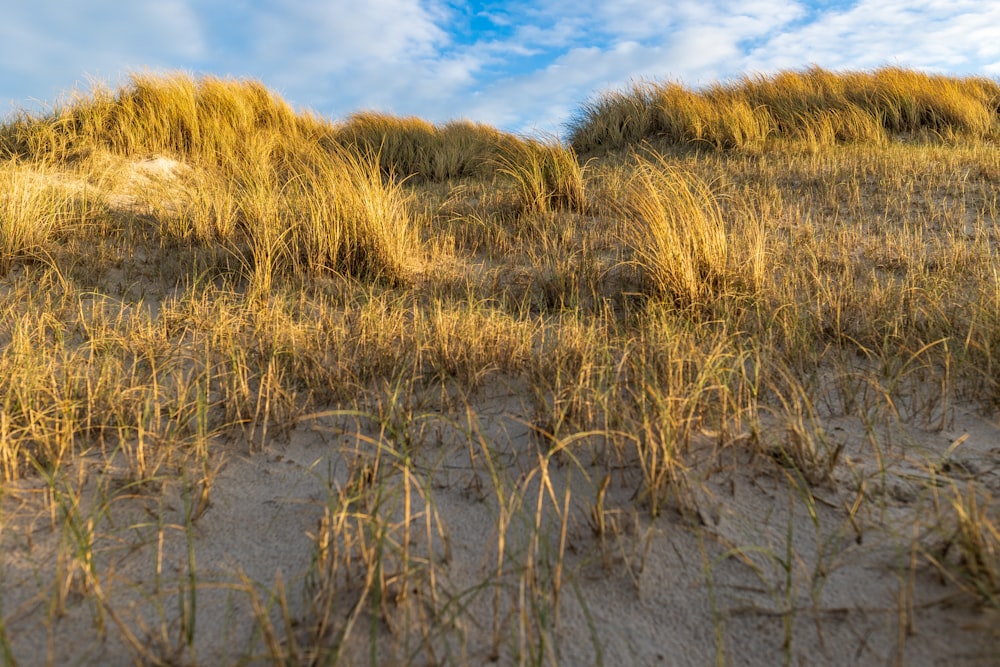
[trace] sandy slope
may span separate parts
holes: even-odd
[[[2,487],[0,607],[10,655],[19,664],[265,664],[276,653],[310,659],[309,645],[342,646],[341,664],[521,663],[676,665],[881,665],[987,665],[1000,663],[1000,623],[928,563],[928,557],[955,558],[945,547],[955,528],[945,520],[956,492],[1000,493],[1000,421],[963,405],[901,426],[889,415],[823,420],[824,451],[843,446],[830,478],[805,484],[792,470],[759,453],[793,438],[780,423],[752,446],[739,436],[721,450],[712,434],[702,434],[685,458],[688,467],[655,520],[640,497],[641,469],[605,444],[581,438],[549,458],[521,388],[498,382],[466,405],[458,401],[421,411],[419,420],[387,432],[364,420],[326,413],[303,417],[291,432],[213,442],[217,473],[202,505],[204,471],[183,467],[139,486],[123,476],[120,453],[93,451],[53,480],[37,476]],[[139,186],[176,175],[178,162],[140,162],[131,178]],[[316,546],[348,496],[354,502],[339,528],[352,541]],[[381,577],[386,600],[365,596],[365,576]],[[404,466],[399,453],[406,438],[414,455]],[[379,479],[366,478],[381,455]],[[367,566],[381,548],[380,571]],[[136,204],[124,195],[115,206]]]
[[[545,464],[517,395],[500,394],[475,404],[479,424],[472,436],[433,414],[427,415],[410,488],[411,570],[404,590],[399,576],[386,587],[395,594],[375,617],[364,604],[345,644],[345,664],[400,661],[481,664],[496,656],[502,665],[517,661],[521,651],[543,643],[543,660],[565,664],[732,665],[995,664],[1000,650],[988,631],[998,625],[930,567],[913,545],[934,546],[943,534],[928,522],[934,502],[946,504],[951,483],[1000,489],[1000,432],[997,421],[960,408],[943,431],[904,428],[872,434],[881,447],[882,470],[867,431],[854,419],[830,420],[825,431],[846,449],[830,481],[814,486],[811,500],[794,485],[787,469],[736,444],[710,458],[711,438],[694,446],[713,462],[691,465],[690,483],[655,521],[635,509],[636,472],[602,463],[598,445],[581,444],[572,449],[581,465],[556,457]],[[186,494],[179,479],[132,490],[96,454],[83,460],[77,473],[50,486],[35,478],[7,488],[3,498],[2,602],[6,633],[18,664],[131,664],[143,658],[121,633],[125,627],[150,655],[168,661],[226,664],[266,662],[267,637],[251,603],[254,595],[268,608],[279,643],[286,634],[280,608],[269,595],[282,585],[299,642],[307,641],[316,616],[315,537],[325,508],[372,448],[358,440],[352,420],[327,416],[303,419],[293,432],[250,454],[245,442],[231,442],[204,512],[185,530],[185,508],[197,503],[198,488]],[[101,596],[88,589],[80,573],[64,586],[65,610],[58,614],[56,573],[71,568],[61,511],[48,511],[50,488],[80,491],[80,513],[99,527],[93,549]],[[489,444],[506,488],[520,489],[524,502],[511,510],[502,587],[483,585],[496,581],[499,504],[478,442]],[[522,623],[552,600],[524,598],[534,590],[550,590],[561,537],[552,499],[562,505],[570,488],[558,618]],[[332,626],[343,628],[359,596],[363,567],[338,577]],[[404,475],[396,471],[384,485],[384,517],[403,518]],[[187,650],[181,609],[190,609],[189,536],[197,579],[193,643]],[[609,530],[599,539],[591,527],[597,487],[608,470],[611,475],[604,507]],[[532,531],[542,471],[549,473],[553,495],[542,493],[545,516],[538,534]],[[386,577],[401,574],[398,557],[385,560]],[[94,514],[98,498],[109,498],[110,512]],[[437,511],[428,532],[427,498]],[[866,497],[853,517],[848,516],[862,490]],[[942,472],[937,487],[927,479],[932,469]],[[957,438],[965,438],[944,463],[943,457]],[[389,531],[397,538],[405,528],[397,522]]]

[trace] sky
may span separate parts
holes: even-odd
[[[1000,77],[1000,0],[513,0],[509,2],[430,0],[18,0],[5,7],[0,29],[0,114],[43,110],[75,91],[87,91],[96,80],[117,87],[132,73],[176,71],[260,80],[294,106],[337,120],[362,109],[417,116],[436,122],[466,118],[516,132],[562,134],[586,100],[639,80],[672,80],[694,87],[750,75],[817,66],[833,70],[870,69],[890,65],[950,74]]]

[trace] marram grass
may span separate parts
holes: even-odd
[[[453,121],[440,125],[435,125],[418,118],[408,118],[373,112],[359,112],[349,116],[337,129],[336,135],[339,142],[360,152],[376,156],[385,174],[399,179],[416,178],[435,181],[487,175],[492,168],[491,160],[499,148],[509,143],[521,143],[518,139],[488,126],[467,121]]]
[[[201,173],[186,179],[187,185],[145,194],[170,199],[170,206],[149,202],[160,213],[162,233],[166,241],[223,244],[244,257],[252,280],[268,290],[274,274],[338,273],[400,279],[415,267],[417,253],[405,192],[380,174],[378,152],[351,150],[334,141],[335,127],[310,115],[295,114],[285,102],[256,82],[180,76],[134,75],[128,85],[115,92],[99,87],[46,115],[17,117],[0,131],[0,146],[25,164],[79,162],[106,153],[128,158],[166,155],[181,160]],[[33,247],[66,219],[65,205],[53,200],[59,188],[46,185],[27,191],[21,186],[29,170],[9,168],[12,185],[4,199],[9,212],[4,218],[4,251],[6,257]],[[34,225],[24,221],[43,208]]]
[[[729,656],[731,592],[711,581],[749,568],[773,632],[771,662],[792,661],[817,633],[810,613],[857,561],[885,552],[902,592],[885,603],[904,629],[926,564],[945,574],[933,595],[968,593],[978,605],[997,609],[997,504],[980,480],[945,459],[966,445],[959,435],[939,462],[910,442],[950,434],[962,406],[991,415],[1000,404],[999,153],[995,144],[995,83],[889,69],[852,75],[809,70],[694,90],[651,83],[600,99],[601,114],[564,141],[510,136],[488,127],[361,113],[336,123],[295,111],[259,83],[179,76],[136,76],[119,90],[96,89],[42,115],[18,114],[0,127],[0,464],[5,502],[0,535],[31,564],[29,604],[11,602],[13,578],[6,577],[0,645],[6,663],[40,661],[31,628],[54,637],[75,631],[142,664],[206,663],[217,643],[232,664],[567,662],[566,643],[584,629],[593,663],[610,652],[592,595],[594,579],[640,589],[648,584],[658,534],[699,543],[704,564],[669,561],[689,580],[695,618],[715,628],[721,662]],[[316,519],[302,536],[306,572],[227,575],[199,559],[225,506],[223,460],[267,464],[304,436],[339,460],[302,469],[303,483],[322,479],[321,491],[293,511]],[[894,458],[902,459],[917,508],[912,532],[878,523],[901,494],[889,482]],[[484,539],[465,575],[448,505],[481,518]],[[726,504],[749,487],[766,508],[738,525],[754,537],[718,544],[713,531],[743,521]],[[228,628],[249,628],[247,643],[207,634],[213,594],[224,591]],[[798,550],[790,534],[793,516],[806,516],[823,548]],[[53,661],[84,660],[70,643],[52,643]],[[154,582],[127,581],[141,561],[151,564]],[[30,505],[31,541],[19,529],[21,500]],[[911,649],[873,638],[885,655]]]
[[[311,116],[295,113],[288,104],[258,82],[207,77],[193,78],[183,74],[134,74],[126,85],[114,91],[100,85],[86,93],[78,93],[42,116],[24,115],[5,125],[0,136],[0,150],[36,159],[43,155],[59,158],[82,156],[98,148],[126,155],[165,153],[205,162],[225,164],[234,154],[239,153],[244,139],[264,132],[293,137],[303,135],[314,137],[325,132],[325,123]]]
[[[750,76],[728,83],[713,84],[702,89],[692,89],[673,82],[641,81],[624,90],[607,92],[586,103],[571,124],[570,142],[578,152],[615,149],[649,140],[728,149],[757,150],[775,141],[792,140],[824,146],[840,143],[880,144],[902,137],[951,141],[955,140],[996,141],[1000,135],[1000,84],[991,79],[973,77],[959,78],[888,67],[868,72],[832,72],[815,67],[802,71],[786,71],[771,75]]]

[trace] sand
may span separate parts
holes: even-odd
[[[1000,489],[1000,431],[996,417],[958,406],[943,430],[900,425],[874,434],[882,449],[876,457],[870,432],[855,418],[828,419],[823,429],[844,451],[828,480],[811,485],[812,499],[807,498],[790,470],[738,440],[720,449],[710,433],[691,445],[685,489],[678,489],[655,520],[636,496],[637,471],[588,461],[601,459],[600,444],[579,442],[572,450],[580,465],[560,456],[547,459],[518,395],[501,387],[475,404],[477,431],[470,439],[460,411],[427,413],[412,466],[409,579],[402,590],[399,557],[383,561],[391,599],[357,604],[366,572],[358,560],[350,576],[338,575],[330,628],[343,629],[357,612],[341,656],[342,664],[540,662],[565,664],[706,665],[997,664],[997,620],[927,562],[946,534],[932,519],[954,488]],[[317,540],[324,513],[373,447],[357,438],[393,442],[367,425],[321,413],[301,418],[295,430],[252,445],[238,436],[213,444],[222,453],[206,507],[197,508],[200,488],[174,476],[133,489],[118,475],[113,457],[95,451],[81,459],[77,470],[53,484],[35,477],[4,487],[3,514],[2,608],[6,638],[18,664],[127,665],[155,659],[186,664],[266,664],[275,646],[290,653],[289,635],[305,646],[317,622]],[[49,509],[53,488],[79,498],[76,515],[96,526],[92,563],[100,592],[80,572],[59,586],[74,562],[62,511]],[[511,508],[502,586],[496,584],[499,502],[478,442],[488,442],[507,489],[520,489],[524,504]],[[391,536],[402,536],[404,474],[386,476],[383,515],[394,519]],[[606,532],[595,536],[593,510],[603,476],[609,475],[603,506]],[[538,531],[532,530],[543,471],[552,486],[541,494],[545,517]],[[559,614],[554,618],[551,590],[559,561]],[[569,507],[565,538],[554,506]],[[264,618],[270,618],[276,642],[269,645]],[[436,512],[428,532],[428,498]],[[318,640],[335,647],[336,632]],[[273,594],[284,590],[285,612]],[[183,619],[196,615],[190,635]]]

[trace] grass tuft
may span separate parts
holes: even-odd
[[[686,174],[671,165],[661,155],[651,158],[637,157],[635,171],[622,206],[626,220],[624,244],[635,254],[633,261],[649,290],[656,295],[672,299],[682,307],[703,304],[727,289],[732,274],[729,245],[721,211],[708,187],[690,174]]]
[[[512,179],[515,185],[520,210],[531,213],[544,213],[560,210],[585,213],[587,204],[584,181],[584,169],[580,164],[573,149],[553,140],[524,139],[505,142],[500,147],[495,162],[498,172]]]
[[[705,145],[718,148],[757,151],[769,143],[790,140],[822,148],[839,143],[881,144],[902,137],[952,141],[961,138],[996,141],[1000,127],[997,101],[1000,97],[1000,84],[990,79],[927,74],[894,66],[868,71],[834,73],[815,67],[806,70],[750,77],[693,90],[673,82],[638,82],[626,91],[612,91],[584,104],[570,128],[570,142],[579,153],[620,148],[649,140],[675,145]]]
[[[213,77],[194,78],[183,73],[161,74],[138,73],[131,75],[129,83],[115,91],[99,84],[86,94],[75,94],[68,102],[41,116],[23,115],[6,125],[0,133],[0,152],[24,156],[48,155],[58,159],[81,158],[99,147],[122,155],[145,155],[163,153],[210,163],[225,163],[229,157],[240,152],[244,139],[264,132],[287,136],[313,136],[324,133],[325,124],[314,117],[295,113],[288,104],[258,82],[250,80],[230,80]]]
[[[102,203],[97,192],[81,183],[61,181],[58,172],[48,166],[12,161],[0,164],[0,276],[4,275],[16,260],[33,256],[41,258],[55,239],[73,229],[81,229],[95,220],[102,212]]]
[[[487,174],[497,146],[516,139],[489,126],[461,120],[435,125],[418,118],[400,117],[374,112],[359,112],[349,116],[344,124],[337,129],[337,140],[346,146],[353,148],[364,154],[377,155],[384,174],[398,178],[414,177],[438,182],[452,179],[477,176]]]

